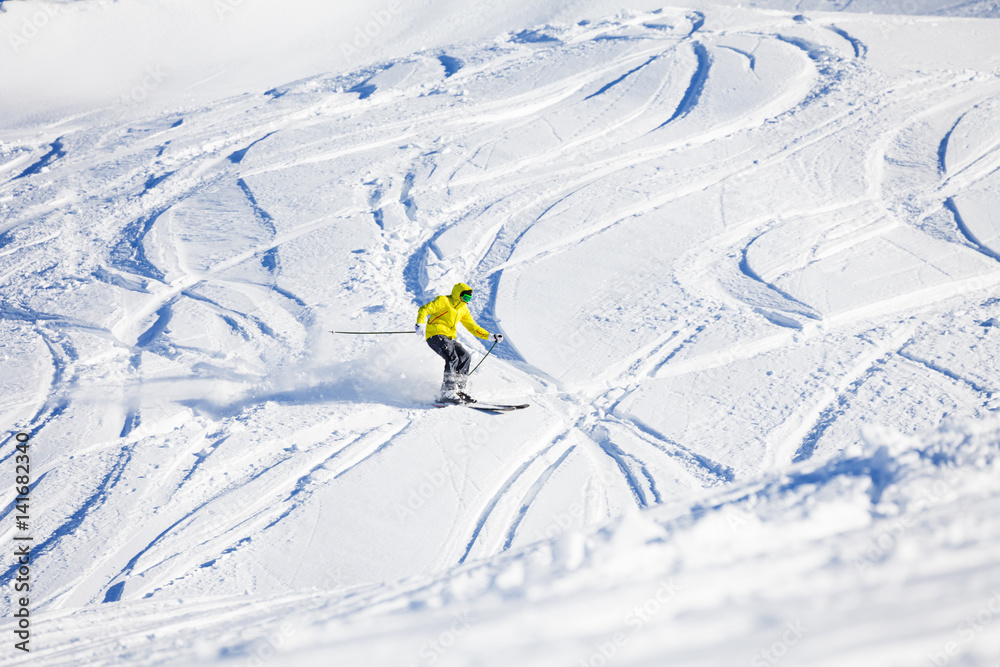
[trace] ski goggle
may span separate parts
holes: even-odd
[[[465,291],[460,294],[460,297],[462,301],[467,303],[467,302],[471,301],[472,295],[472,291]]]

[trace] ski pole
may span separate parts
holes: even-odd
[[[337,334],[366,335],[379,335],[402,334],[414,334],[414,331],[409,331],[330,331],[330,333]]]
[[[494,341],[493,345],[490,348],[486,354],[480,362],[476,366],[476,367],[472,369],[469,374],[470,375],[476,371],[481,364],[489,355],[492,351],[492,350],[499,341]]]

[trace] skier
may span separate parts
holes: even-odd
[[[441,295],[419,308],[417,316],[416,333],[426,340],[429,347],[445,360],[445,364],[440,401],[451,403],[472,403],[476,400],[465,392],[472,355],[457,339],[456,325],[461,322],[469,332],[481,339],[499,342],[504,338],[500,333],[492,334],[478,325],[471,316],[467,304],[473,296],[473,289],[465,283],[456,283],[450,295]]]

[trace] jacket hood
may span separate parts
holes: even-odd
[[[465,291],[473,291],[469,285],[460,282],[454,285],[451,294],[451,299],[453,303],[457,303],[461,302],[461,293]]]

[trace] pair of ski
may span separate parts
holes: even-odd
[[[495,414],[499,414],[507,412],[511,412],[529,407],[529,404],[501,404],[478,402],[450,403],[451,402],[434,402],[432,405],[437,408],[454,407],[464,407],[484,412]]]

